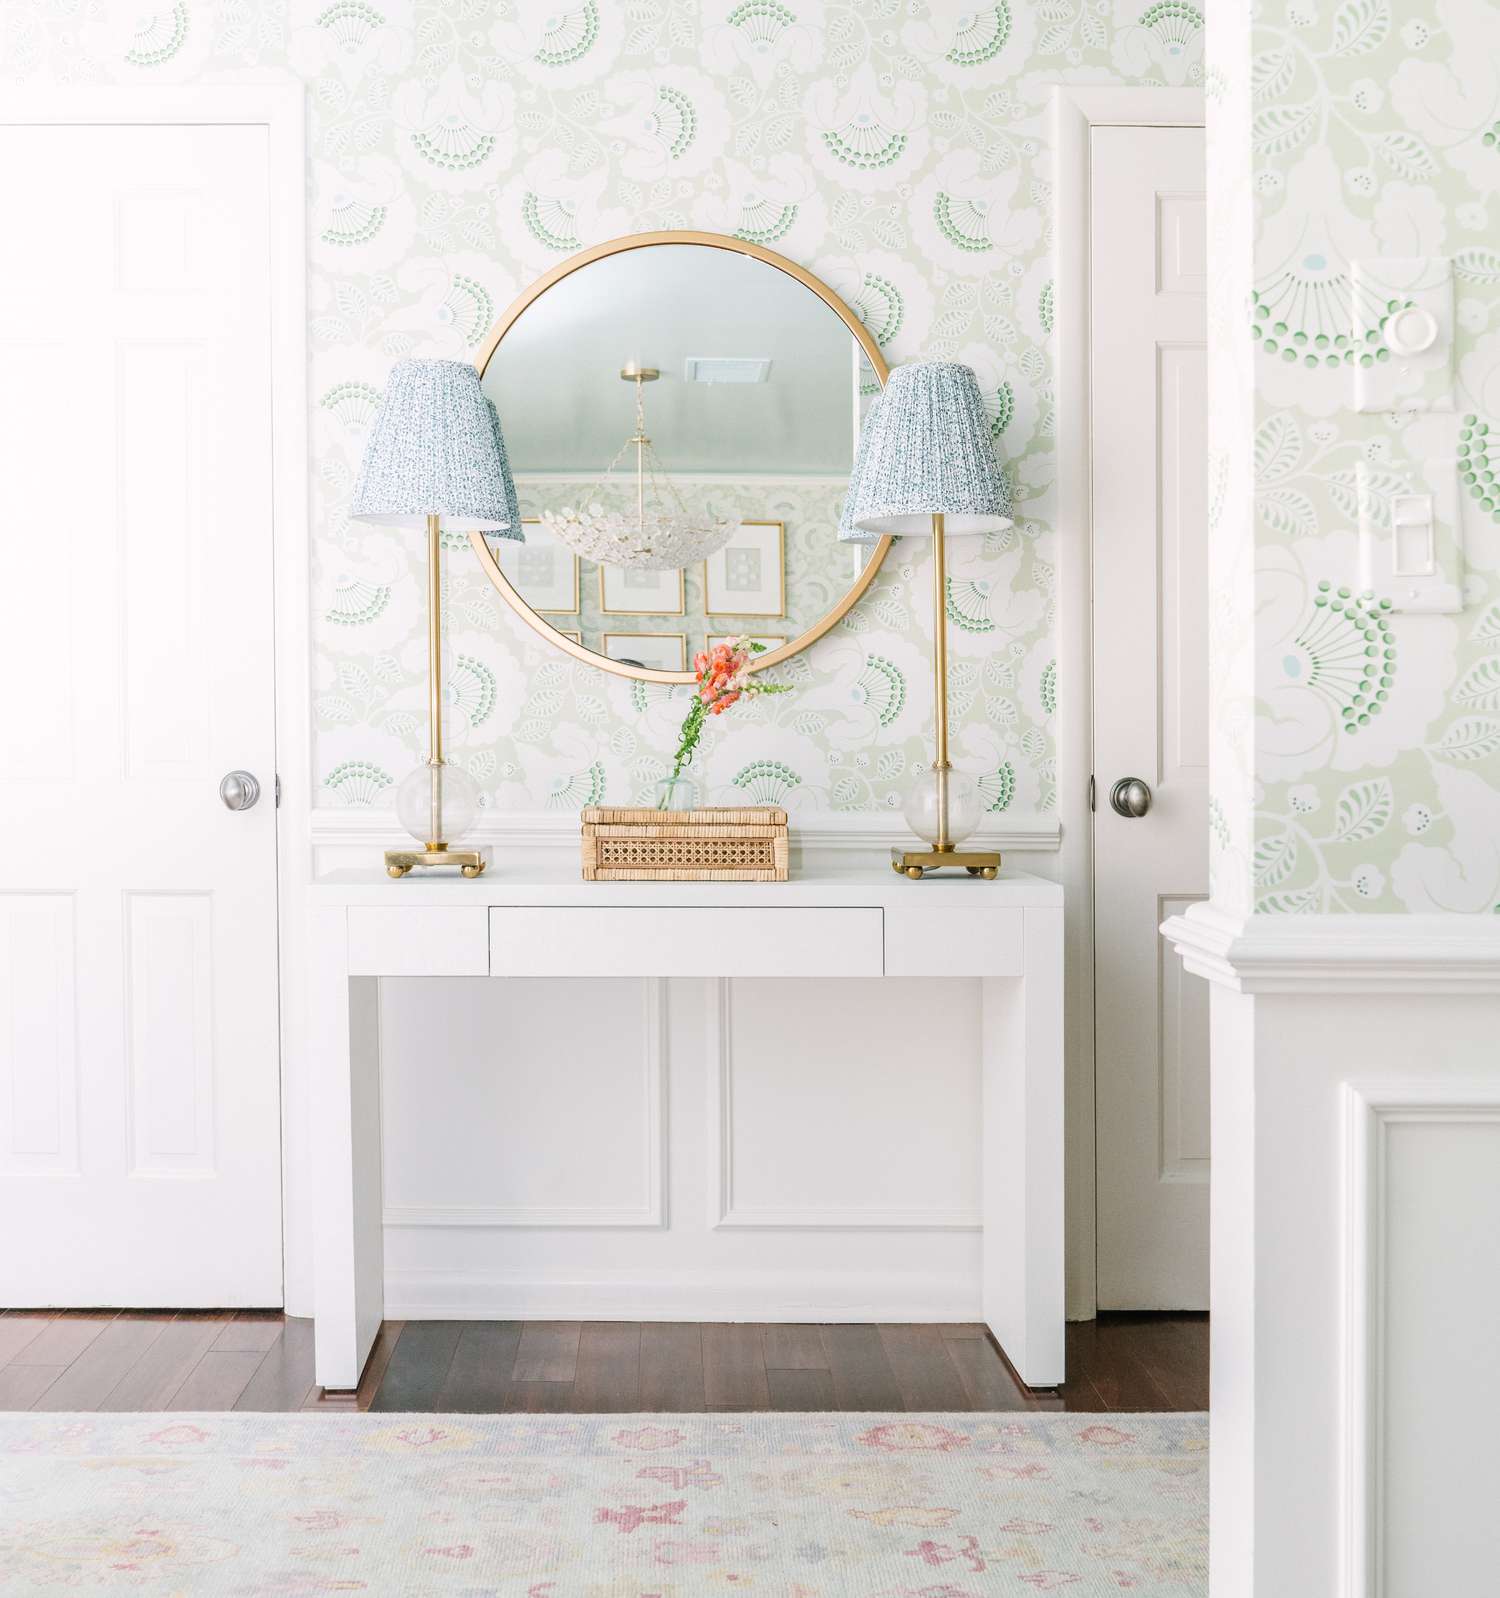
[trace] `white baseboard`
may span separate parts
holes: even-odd
[[[973,1322],[981,1318],[978,1278],[973,1272],[919,1274],[808,1272],[690,1272],[602,1277],[543,1278],[519,1273],[468,1273],[387,1269],[385,1281],[385,1316],[389,1319],[510,1319],[804,1322]]]

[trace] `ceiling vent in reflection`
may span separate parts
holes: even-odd
[[[686,357],[684,367],[684,381],[708,384],[754,384],[767,382],[772,363],[769,358],[738,357]]]

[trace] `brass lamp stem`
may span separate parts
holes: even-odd
[[[949,823],[949,773],[950,769],[948,736],[945,542],[945,516],[939,513],[932,516],[934,587],[934,644],[936,757],[934,763],[938,800],[938,836],[935,842],[935,849],[942,854],[952,850]]]
[[[441,570],[440,517],[434,514],[427,517],[428,552],[429,692],[429,765],[431,769],[428,850],[439,851],[445,849],[442,814],[442,781],[443,751],[441,705]]]
[[[952,768],[949,756],[947,689],[947,653],[945,516],[932,514],[934,627],[933,641],[935,733],[935,759],[933,765],[938,811],[936,836],[931,849],[892,849],[892,865],[897,873],[918,881],[929,871],[963,868],[972,877],[995,880],[1002,860],[998,852],[957,847],[952,836],[950,812]]]

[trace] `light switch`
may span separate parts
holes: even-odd
[[[1390,502],[1390,518],[1392,529],[1391,567],[1394,577],[1430,577],[1436,572],[1433,496],[1422,494],[1393,495]]]
[[[1453,372],[1454,301],[1451,260],[1444,257],[1401,257],[1353,261],[1354,410],[1367,413],[1401,410],[1450,410],[1454,407]]]
[[[1409,479],[1400,491],[1384,494],[1377,491],[1371,469],[1363,462],[1358,467],[1361,585],[1400,613],[1454,613],[1461,610],[1464,572],[1457,462],[1425,470],[1422,484]],[[1390,479],[1388,466],[1379,473],[1382,480]]]

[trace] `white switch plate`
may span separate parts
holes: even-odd
[[[1365,413],[1405,410],[1429,411],[1453,409],[1454,294],[1451,261],[1446,257],[1361,259],[1353,262],[1354,306],[1354,410]]]
[[[1461,512],[1456,461],[1420,475],[1408,470],[1404,489],[1387,495],[1375,491],[1372,469],[1361,461],[1357,470],[1360,528],[1360,585],[1398,612],[1440,614],[1463,610],[1464,561]],[[1391,469],[1387,463],[1379,475],[1388,477]]]

